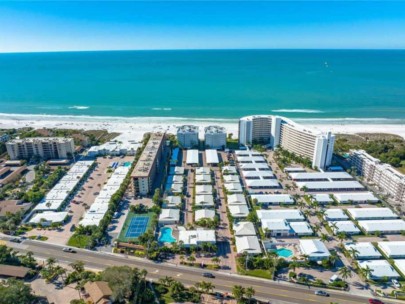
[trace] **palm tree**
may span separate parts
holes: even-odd
[[[354,258],[352,259],[357,259],[358,256],[360,252],[355,248],[354,247],[350,247],[348,250],[349,254]]]
[[[171,286],[174,281],[175,281],[172,277],[166,276],[165,277],[159,278],[159,283],[167,287]]]
[[[175,281],[174,280],[170,287],[170,293],[173,295],[177,295],[181,294],[184,290],[185,289],[184,285],[181,282]]]
[[[79,273],[82,273],[84,270],[84,263],[85,262],[77,260],[79,261],[76,261],[68,265],[73,269],[73,270]]]
[[[208,293],[212,292],[214,290],[215,286],[210,282],[202,281],[200,287],[203,292]]]
[[[247,287],[245,290],[245,296],[247,297],[248,301],[249,304],[251,301],[251,300],[255,294],[255,291],[253,287]]]
[[[336,252],[331,252],[330,256],[329,257],[329,261],[332,265],[334,267],[337,260],[338,260],[338,256],[337,256]]]
[[[218,265],[220,264],[221,260],[219,257],[213,257],[211,260],[212,262]]]
[[[195,255],[191,255],[186,259],[190,262],[195,262],[196,260],[197,259],[193,256]]]
[[[238,285],[234,285],[232,288],[232,293],[235,299],[236,299],[239,304],[243,298],[244,294],[245,294],[245,290],[242,286]]]
[[[336,234],[336,233],[338,230],[337,223],[335,222],[329,222],[329,225],[335,234]]]
[[[338,240],[339,238],[340,243],[344,243],[343,242],[347,237],[346,233],[342,232],[339,232],[337,236]]]
[[[321,241],[324,242],[328,242],[329,240],[329,236],[327,235],[328,234],[322,233],[320,237]]]
[[[341,277],[345,280],[350,277],[352,277],[352,275],[351,271],[348,267],[344,266],[345,267],[341,267],[338,271],[339,275],[341,275]]]
[[[367,279],[370,277],[373,271],[367,264],[363,269],[362,267],[360,271],[364,278]]]

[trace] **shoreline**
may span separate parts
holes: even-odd
[[[0,129],[7,129],[29,127],[37,129],[45,128],[97,130],[104,129],[110,132],[115,132],[122,133],[127,138],[138,140],[142,139],[143,133],[154,131],[166,131],[175,134],[178,126],[185,124],[193,124],[200,127],[200,138],[203,138],[204,131],[204,127],[214,124],[222,126],[226,128],[228,134],[232,133],[235,139],[238,135],[238,119],[217,119],[170,117],[128,117],[74,116],[40,115],[12,114],[0,114]],[[327,123],[319,123],[319,120],[309,120],[303,123],[300,119],[291,119],[309,127],[321,131],[330,131],[334,133],[352,134],[357,133],[384,133],[395,134],[405,138],[405,123],[399,124],[387,123],[377,123],[370,119],[366,120],[374,123],[350,123],[351,120],[341,120],[340,123],[331,123],[332,119],[327,121]]]

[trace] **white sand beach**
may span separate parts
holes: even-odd
[[[97,130],[104,129],[110,132],[118,132],[123,134],[127,138],[131,138],[135,140],[140,140],[145,132],[156,131],[166,131],[172,133],[176,133],[177,126],[185,124],[192,124],[200,126],[201,137],[206,126],[215,124],[220,125],[226,128],[228,133],[233,133],[233,137],[236,138],[238,133],[238,121],[229,119],[201,119],[193,118],[189,119],[185,118],[149,117],[136,117],[130,118],[114,117],[57,116],[35,115],[0,115],[0,129],[31,127],[36,129],[41,128],[47,128]],[[326,131],[330,130],[334,133],[344,133],[348,134],[355,133],[385,133],[396,134],[405,138],[405,124],[351,124],[353,123],[332,124],[310,123],[309,121],[303,124],[316,130]]]

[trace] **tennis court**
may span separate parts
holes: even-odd
[[[149,221],[149,217],[133,217],[130,222],[127,230],[125,234],[126,239],[127,238],[134,238],[138,237],[145,232]]]
[[[148,213],[136,214],[132,212],[129,212],[126,219],[122,229],[118,238],[120,241],[125,242],[136,241],[137,238],[151,228],[152,223],[154,214],[152,213]]]

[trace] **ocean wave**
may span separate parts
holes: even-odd
[[[84,110],[91,108],[88,106],[70,106],[69,109]]]
[[[210,118],[186,117],[140,116],[102,116],[80,115],[66,115],[44,114],[20,114],[0,113],[0,119],[34,121],[32,120],[44,121],[48,120],[51,121],[55,120],[60,121],[70,121],[102,123],[137,123],[141,122],[150,123],[187,124],[186,123],[238,124],[238,118]],[[345,118],[292,118],[293,121],[307,125],[316,124],[352,124],[405,124],[405,119],[393,118],[362,118],[349,117]]]
[[[170,111],[173,109],[171,108],[166,108],[154,107],[156,108],[152,108],[152,110],[157,111]]]
[[[324,113],[324,111],[309,109],[275,109],[277,110],[272,110],[272,112],[279,113]]]

